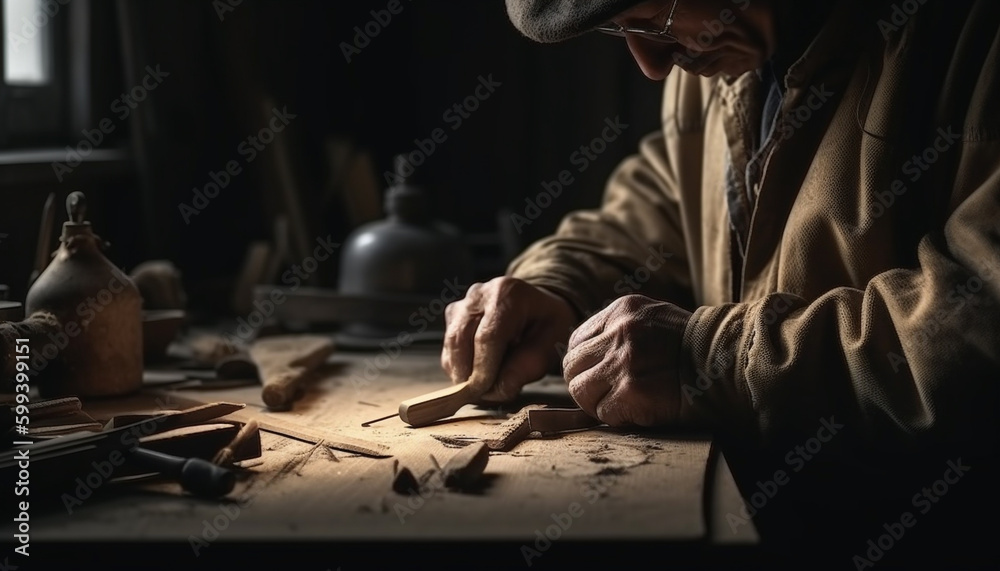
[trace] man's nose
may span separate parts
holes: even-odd
[[[651,80],[658,81],[665,79],[673,67],[673,53],[678,48],[679,44],[667,44],[656,42],[633,35],[626,35],[625,39],[629,49],[642,72]]]

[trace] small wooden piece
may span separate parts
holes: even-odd
[[[475,401],[478,397],[471,389],[468,381],[447,388],[422,395],[402,402],[399,407],[399,417],[405,422],[415,427],[423,426],[454,414],[464,405]]]
[[[450,488],[467,489],[475,487],[479,481],[488,463],[489,457],[489,449],[485,443],[478,443],[464,448],[449,460],[443,469],[445,486]]]
[[[492,437],[485,440],[486,445],[492,450],[503,451],[509,450],[524,440],[532,431],[529,421],[529,411],[544,408],[544,405],[527,405],[506,421],[497,427],[496,432]]]
[[[262,398],[267,406],[275,410],[288,409],[296,397],[301,379],[324,363],[335,348],[334,342],[327,336],[288,335],[258,339],[250,348],[250,356],[257,365],[263,385]]]
[[[234,462],[261,457],[262,451],[259,432],[240,435],[241,427],[237,422],[221,421],[216,423],[208,423],[178,428],[139,439],[140,444],[143,448],[175,456],[200,458],[216,464],[229,466]],[[213,461],[225,448],[231,448],[231,455],[228,462],[223,465]],[[142,473],[123,466],[115,470],[116,477]],[[238,445],[234,444],[237,437],[243,438]]]
[[[244,424],[233,440],[216,454],[212,461],[216,465],[224,466],[232,463],[235,457],[235,451],[237,451],[252,437],[256,435],[259,439],[259,427],[256,421],[252,420]]]
[[[114,417],[107,423],[106,430],[124,427],[135,423],[144,422],[156,427],[158,431],[170,430],[175,428],[207,422],[240,411],[246,407],[245,403],[216,402],[196,406],[178,411],[159,411],[147,414],[127,414]]]
[[[409,468],[404,467],[397,472],[393,480],[392,489],[397,493],[403,495],[415,495],[419,493],[420,489],[420,484]]]
[[[240,411],[229,416],[228,418],[244,422],[256,420],[261,430],[312,444],[321,442],[327,447],[376,458],[385,458],[393,456],[389,447],[383,444],[340,434],[320,428],[311,428],[278,418],[274,415],[266,414],[260,414],[252,415],[245,411]]]

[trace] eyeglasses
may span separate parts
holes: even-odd
[[[671,29],[674,19],[674,14],[679,0],[674,0],[671,7],[665,26],[662,30],[651,30],[646,28],[630,27],[622,26],[615,23],[611,22],[595,27],[594,30],[605,34],[620,37],[624,37],[629,34],[633,34],[650,40],[662,43],[679,43],[678,38],[671,33]]]

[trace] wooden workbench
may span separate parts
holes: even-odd
[[[183,495],[176,485],[165,483],[125,488],[67,514],[65,510],[33,515],[32,538],[36,552],[45,552],[48,542],[170,542],[154,548],[190,564],[206,561],[210,555],[252,551],[253,547],[284,542],[311,542],[332,555],[321,565],[301,568],[334,569],[342,564],[336,558],[385,555],[392,550],[449,545],[458,541],[487,546],[511,566],[540,565],[581,549],[638,543],[661,546],[696,560],[713,556],[751,553],[757,537],[751,524],[732,530],[724,515],[738,512],[742,501],[723,458],[710,463],[710,441],[705,437],[600,428],[545,438],[530,438],[508,452],[491,452],[483,489],[470,493],[437,490],[425,497],[399,495],[390,490],[395,461],[419,475],[433,466],[432,455],[442,466],[467,439],[486,438],[494,427],[525,403],[572,405],[560,378],[547,378],[526,388],[520,402],[505,408],[464,407],[455,419],[415,430],[394,417],[364,429],[361,422],[393,413],[401,400],[448,385],[436,352],[414,348],[393,359],[381,354],[335,354],[290,412],[273,414],[315,429],[377,441],[390,446],[393,458],[374,459],[262,432],[263,455],[225,502],[210,502]],[[170,395],[180,408],[198,401],[246,402],[250,414],[266,414],[258,386],[235,389],[174,391]],[[104,417],[128,408],[151,408],[152,396],[87,404],[91,414]]]

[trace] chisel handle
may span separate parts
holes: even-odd
[[[215,498],[226,495],[234,489],[236,479],[234,473],[226,469],[199,458],[183,458],[141,448],[136,448],[131,451],[131,459],[137,463],[147,468],[179,481],[184,489],[195,495],[208,498]]]
[[[262,399],[269,408],[275,410],[284,410],[289,408],[293,402],[299,389],[299,384],[305,373],[305,369],[295,369],[263,379]]]
[[[464,405],[475,401],[477,397],[471,389],[468,381],[447,388],[425,394],[402,402],[399,406],[399,417],[408,424],[415,427],[423,426],[433,422],[453,415]]]

